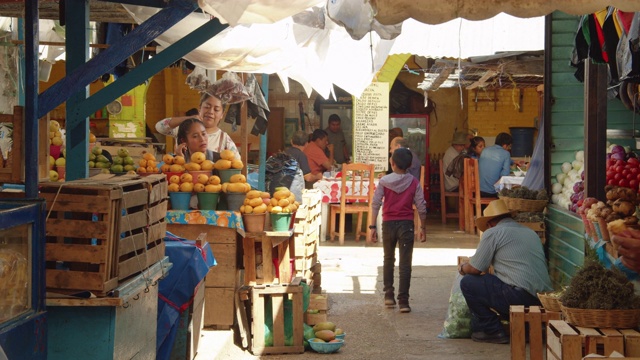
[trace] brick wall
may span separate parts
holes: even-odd
[[[476,128],[480,136],[494,137],[501,132],[505,132],[509,133],[509,127],[532,127],[537,125],[536,120],[538,116],[539,97],[534,87],[532,87],[523,89],[522,95],[521,110],[517,107],[520,103],[520,89],[503,89],[496,92],[491,91],[475,90],[467,91],[468,113],[468,121],[470,129]],[[498,101],[491,101],[496,98]],[[478,100],[476,103],[476,96]]]

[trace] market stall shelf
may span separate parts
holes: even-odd
[[[164,258],[164,246],[163,239],[166,226],[162,216],[166,211],[166,179],[162,176],[153,176],[142,178],[134,176],[110,177],[106,176],[63,183],[46,182],[41,184],[41,197],[46,200],[47,219],[46,224],[46,269],[47,287],[50,291],[65,292],[91,291],[98,295],[104,295],[118,286],[119,282],[144,270]]]

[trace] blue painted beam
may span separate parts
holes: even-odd
[[[74,118],[78,118],[87,117],[96,110],[103,107],[118,97],[142,83],[196,48],[225,29],[228,25],[220,24],[219,19],[212,19],[193,31],[188,35],[173,44],[159,53],[149,60],[142,63],[122,77],[100,90],[74,109]]]
[[[261,191],[265,191],[266,175],[266,160],[267,142],[267,138],[268,130],[260,136],[259,162],[259,179],[258,186]],[[262,74],[262,81],[261,88],[264,94],[265,101],[268,105],[269,74]]]
[[[159,12],[137,27],[120,41],[107,49],[53,85],[39,96],[38,118],[43,116],[66,100],[73,94],[78,92],[105,73],[126,59],[136,51],[145,46],[196,9],[198,7],[196,2],[185,0],[174,0]]]
[[[39,50],[38,46],[39,40],[38,34],[39,30],[39,20],[38,1],[25,1],[25,19],[24,23],[25,27],[25,65],[24,69],[25,79],[25,112],[24,140],[25,156],[24,160],[25,166],[25,194],[27,199],[34,199],[38,198],[38,129],[38,84],[38,62]]]
[[[88,177],[88,165],[87,161],[89,124],[87,120],[88,116],[80,117],[73,114],[73,109],[83,103],[89,95],[89,89],[86,84],[66,100],[66,152],[65,156],[66,164],[66,171],[65,180],[70,181]],[[85,65],[89,57],[89,0],[65,0],[66,34],[66,73],[70,74]]]
[[[167,2],[163,0],[123,0],[125,1],[117,0],[102,0],[100,1],[106,2],[110,2],[122,4],[151,7],[159,8],[163,8],[167,6]]]

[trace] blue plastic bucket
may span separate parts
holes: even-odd
[[[189,206],[191,197],[191,192],[169,192],[170,199],[172,210],[189,210]]]
[[[290,228],[292,213],[272,213],[270,214],[272,229],[274,231],[288,231]]]
[[[216,210],[218,202],[219,197],[219,193],[202,192],[197,193],[198,203],[198,209],[203,210]]]
[[[241,206],[242,206],[246,197],[246,193],[234,193],[230,192],[225,194],[226,203],[227,205],[227,209],[225,210],[234,211],[239,211]]]
[[[511,157],[520,157],[531,156],[533,152],[533,139],[536,128],[532,127],[509,127],[513,141],[511,151]]]

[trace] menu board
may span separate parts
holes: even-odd
[[[385,82],[374,82],[366,88],[360,98],[354,99],[353,109],[353,121],[354,125],[353,134],[353,153],[355,162],[368,164],[373,163],[375,166],[375,171],[383,171],[387,170],[388,156],[389,110],[389,84]]]

